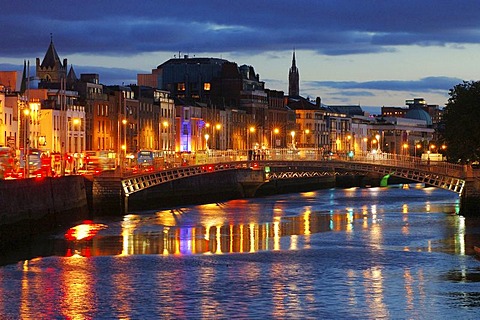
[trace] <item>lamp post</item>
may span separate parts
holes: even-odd
[[[250,143],[254,142],[253,141],[253,139],[251,139],[250,134],[253,134],[255,132],[255,128],[254,126],[250,126],[247,133],[247,150],[252,148],[250,148],[249,140],[251,140]]]
[[[205,140],[206,147],[205,147],[207,151],[209,149],[208,145],[208,141],[209,137],[210,137],[208,133],[207,132],[204,136]]]
[[[303,133],[303,147],[306,148],[307,146],[307,136],[310,132],[310,130],[309,129],[305,129]]]
[[[403,147],[403,152],[406,157],[408,155],[408,151],[409,145],[406,143],[404,143],[402,147]]]
[[[375,136],[375,137],[378,143],[377,146],[377,152],[380,151],[381,151],[380,135],[378,134],[376,135]]]
[[[415,153],[414,155],[416,158],[417,154],[417,149],[420,150],[422,146],[420,143],[417,143],[415,147]]]
[[[216,124],[215,128],[217,132],[217,135],[215,143],[216,147],[217,150],[221,149],[220,142],[221,142],[220,135],[221,124]]]
[[[292,149],[295,149],[295,131],[291,131],[291,134],[290,132],[292,139]]]
[[[29,123],[30,109],[26,106],[23,111],[25,119],[25,128],[24,149],[24,178],[29,178],[29,146],[30,142],[29,135]]]
[[[279,129],[278,128],[274,128],[272,132],[271,130],[271,147],[272,149],[276,147],[276,136],[278,135],[279,131]]]

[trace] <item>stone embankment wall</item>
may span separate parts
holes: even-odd
[[[68,176],[60,178],[31,179],[19,180],[0,180],[0,246],[7,244],[16,243],[23,240],[27,241],[37,235],[69,227],[74,223],[89,218],[84,178],[80,176]]]

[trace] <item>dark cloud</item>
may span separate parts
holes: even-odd
[[[75,72],[78,78],[83,73],[91,73],[98,74],[100,78],[100,82],[105,85],[127,84],[133,84],[137,83],[136,74],[144,72],[139,70],[134,70],[122,68],[111,68],[83,66],[73,66]],[[5,71],[17,71],[20,77],[23,71],[23,65],[8,64],[4,64],[0,63],[0,70]],[[33,76],[35,75],[35,66],[30,65],[30,75]]]
[[[250,0],[238,1],[211,0],[207,1],[187,0],[167,1],[147,0],[136,2],[121,0],[112,2],[93,0],[85,0],[78,3],[61,0],[44,0],[40,1],[12,1],[2,4],[2,26],[5,31],[0,39],[0,56],[23,57],[41,53],[52,32],[56,43],[61,44],[63,54],[69,55],[74,53],[132,55],[141,52],[175,52],[179,50],[187,52],[260,52],[274,50],[306,49],[329,55],[372,53],[390,51],[394,45],[409,45],[440,46],[451,44],[480,43],[480,2],[468,0],[427,0],[423,1],[411,0],[374,1],[341,0],[321,1],[299,0],[293,2],[289,0],[263,1]]]
[[[384,80],[360,82],[354,81],[310,81],[305,83],[309,89],[314,88],[323,87],[339,89],[352,90],[356,89],[363,90],[379,90],[400,91],[423,92],[441,91],[447,93],[449,89],[453,88],[456,85],[463,82],[463,79],[439,76],[437,77],[427,77],[417,80]],[[349,91],[342,91],[346,96]]]

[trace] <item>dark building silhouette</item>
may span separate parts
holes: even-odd
[[[296,97],[300,95],[299,90],[299,72],[297,67],[296,66],[295,51],[293,51],[292,65],[289,71],[289,88],[288,95],[291,97]]]

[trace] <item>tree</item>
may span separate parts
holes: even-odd
[[[466,163],[480,160],[480,82],[476,81],[464,82],[449,90],[450,97],[446,106],[443,118],[445,126],[444,138],[447,144],[447,155],[450,162]]]

